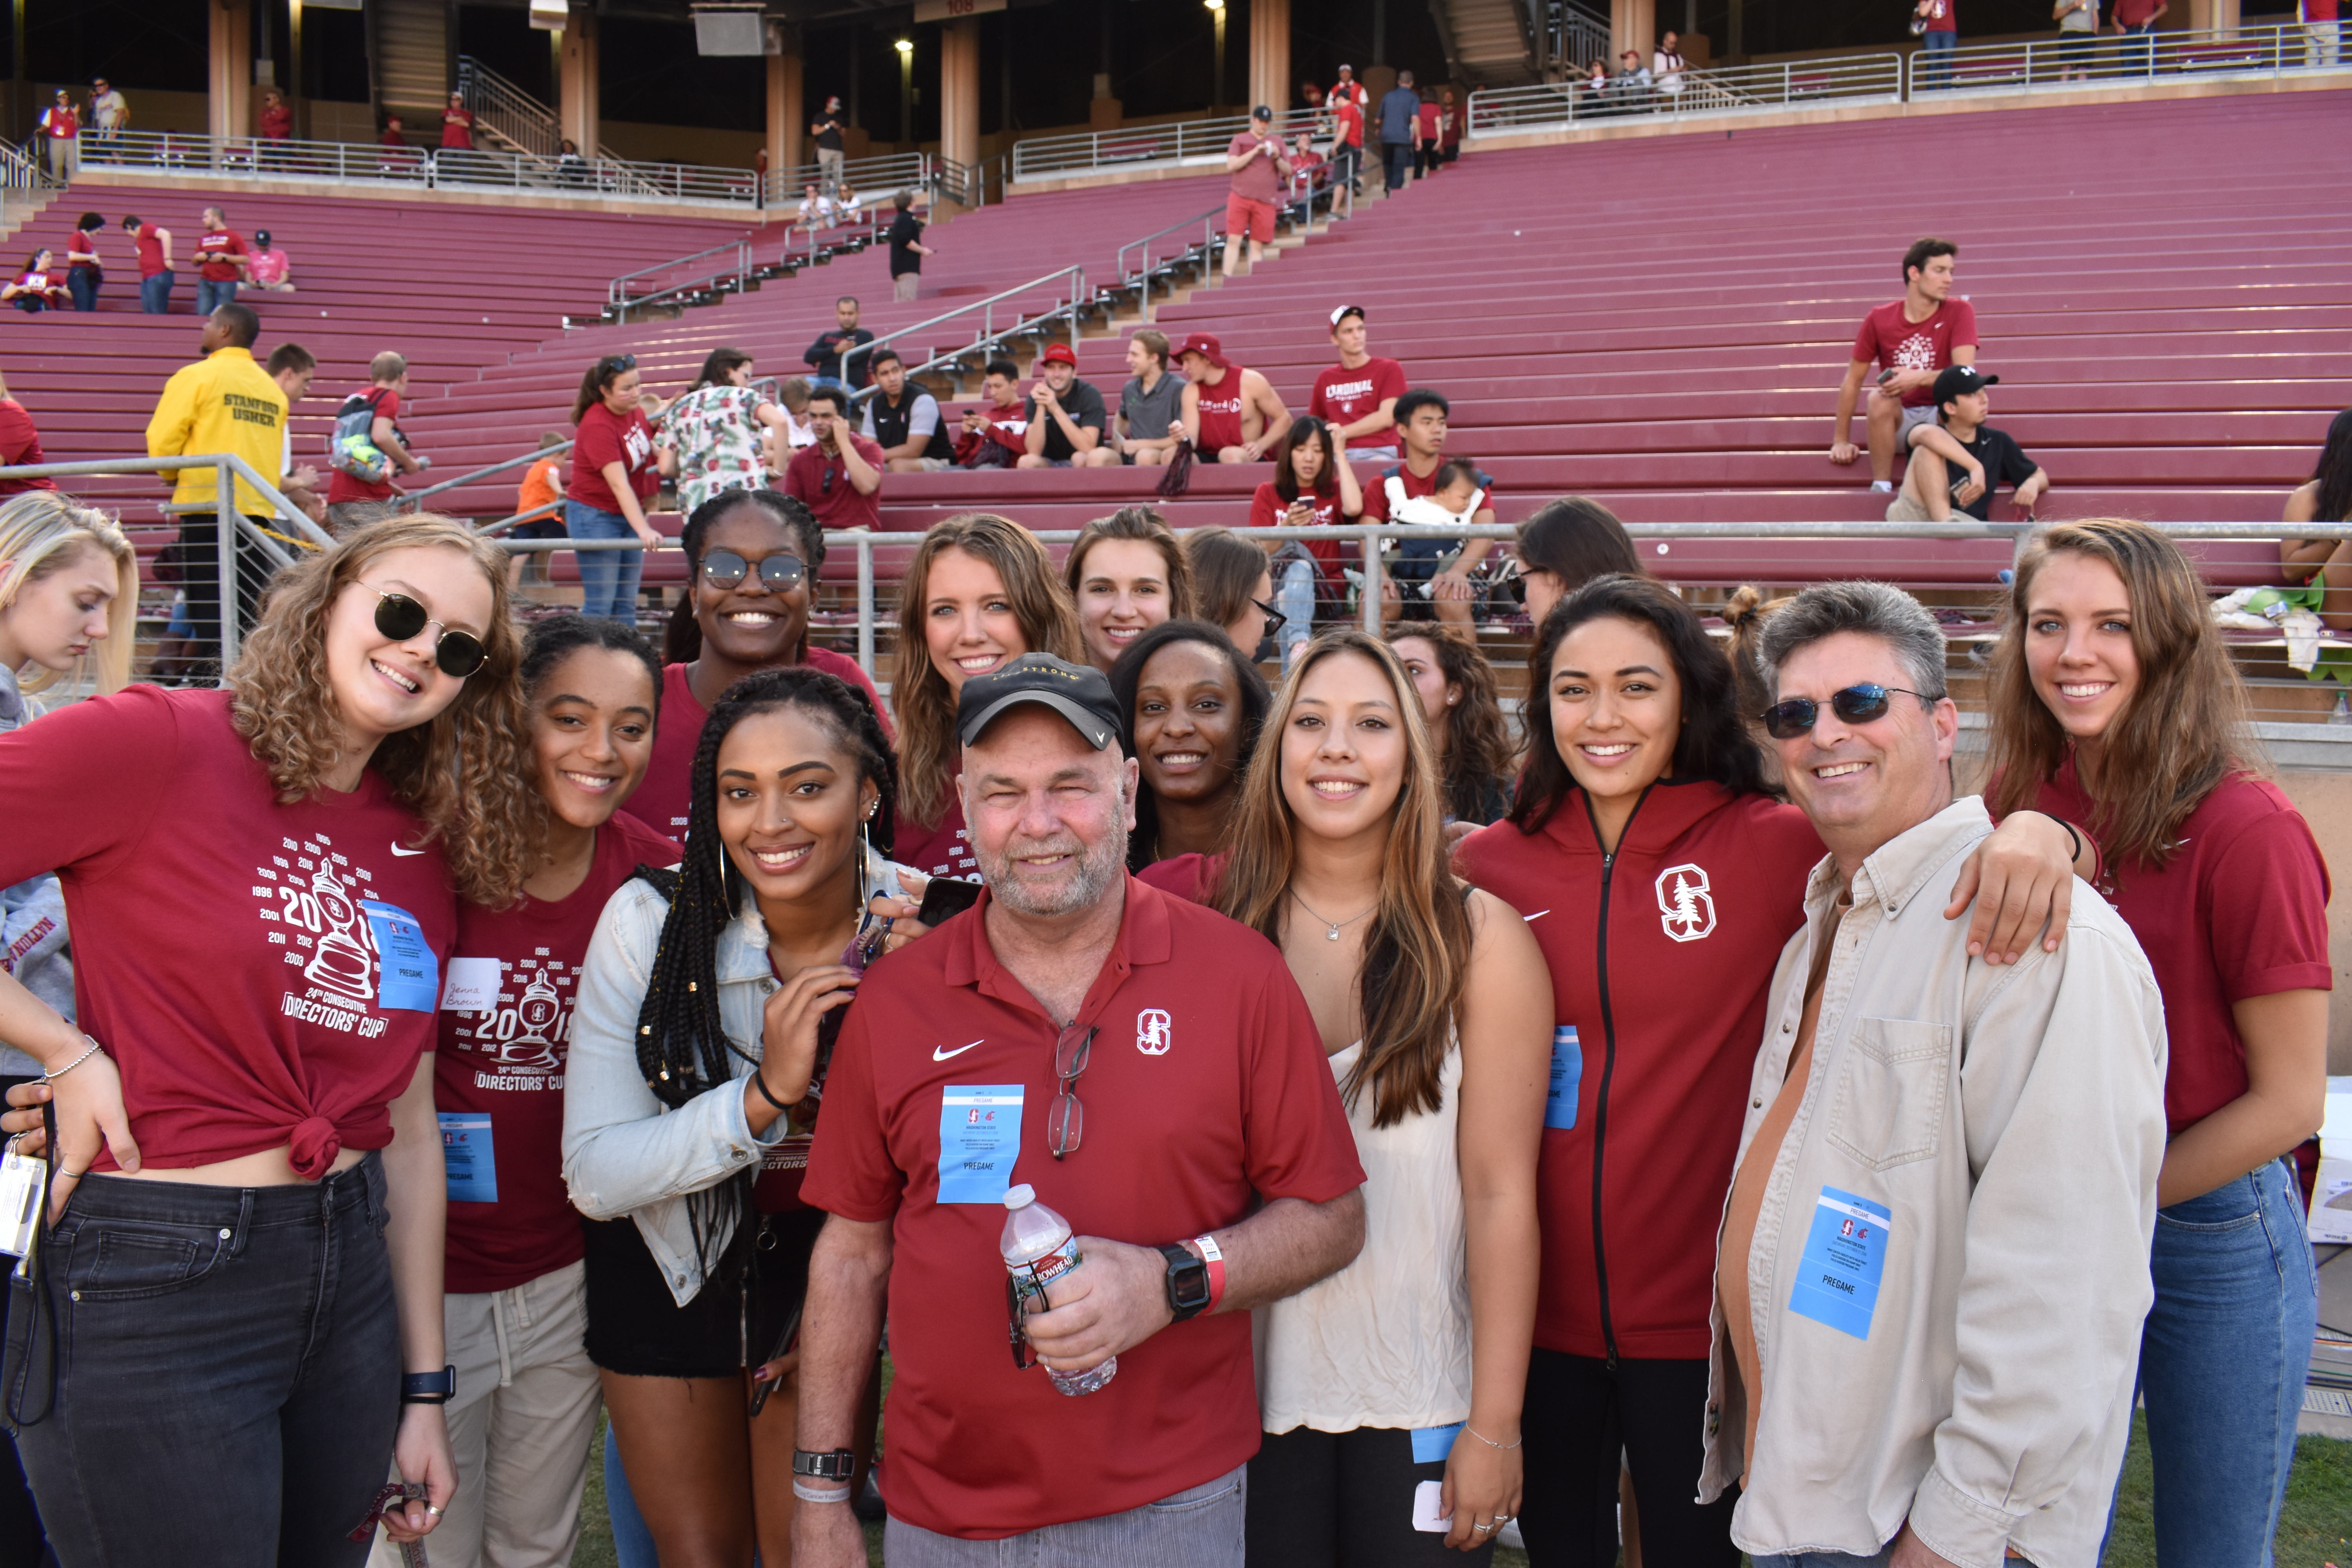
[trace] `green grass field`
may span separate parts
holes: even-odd
[[[2306,1436],[2298,1442],[2296,1462],[2275,1542],[2276,1568],[2352,1568],[2352,1443]],[[2150,1473],[2142,1423],[2136,1418],[2134,1437],[2124,1472],[2116,1528],[2105,1559],[2105,1568],[2156,1568],[2150,1507]],[[581,1538],[572,1560],[574,1568],[615,1568],[603,1491],[603,1436],[592,1454]],[[879,1526],[868,1528],[868,1561],[877,1568],[883,1563]],[[1526,1568],[1524,1553],[1497,1549],[1496,1568]]]

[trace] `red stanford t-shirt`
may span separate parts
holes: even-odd
[[[2264,780],[2241,775],[2219,785],[2182,822],[2182,847],[2163,869],[2102,865],[2102,890],[2136,935],[2160,984],[2168,1045],[2166,1103],[2169,1133],[2174,1136],[2248,1091],[2245,1049],[2231,1008],[2247,998],[2301,989],[2332,990],[2326,907],[2331,884],[2324,859],[2305,819],[2280,789]],[[2028,805],[2097,832],[2097,811],[2083,791],[2071,757]]]
[[[431,1050],[439,980],[454,932],[457,903],[437,847],[418,847],[425,827],[372,770],[350,794],[322,793],[280,805],[266,772],[231,726],[227,691],[138,687],[82,701],[0,738],[0,801],[16,803],[0,837],[0,887],[56,868],[74,934],[78,1021],[116,1058],[131,1126],[148,1170],[195,1167],[289,1145],[298,1173],[322,1177],[341,1149],[381,1150],[393,1139],[388,1104],[409,1087],[420,1053]],[[102,1152],[93,1168],[116,1168]]]
[[[1318,374],[1312,387],[1308,413],[1337,428],[1374,414],[1384,400],[1402,396],[1408,388],[1405,374],[1398,361],[1374,357],[1360,367],[1330,366]],[[1397,447],[1398,437],[1392,426],[1387,429],[1350,437],[1347,444],[1349,449]]]
[[[332,470],[328,498],[329,504],[389,500],[394,494],[391,473],[380,483],[369,484],[338,468]],[[376,400],[373,416],[394,421],[397,417],[401,405],[399,394],[390,388],[371,388],[367,390]]]
[[[620,513],[620,504],[602,472],[606,464],[620,463],[630,489],[641,502],[657,490],[660,479],[654,457],[652,431],[641,410],[631,408],[625,417],[615,415],[600,401],[590,405],[579,421],[572,454],[572,479],[565,496],[606,512]]]
[[[488,1119],[488,1138],[478,1127],[465,1130],[478,1163],[487,1141],[495,1181],[495,1201],[459,1201],[454,1192],[447,1208],[445,1289],[453,1294],[509,1290],[581,1259],[583,1238],[562,1172],[561,1144],[566,1063],[577,981],[596,924],[609,899],[639,864],[668,868],[679,859],[679,847],[622,811],[599,831],[588,878],[570,897],[549,903],[525,898],[513,908],[495,910],[463,902],[445,984],[475,981],[473,960],[498,965],[499,980],[493,1008],[440,1012],[435,1088],[436,1110],[446,1118]]]
[[[1249,526],[1255,528],[1285,525],[1290,503],[1282,500],[1272,480],[1259,483],[1253,496]],[[1329,489],[1303,493],[1300,499],[1308,501],[1314,509],[1311,523],[1317,526],[1335,526],[1348,522],[1335,480]],[[1341,564],[1342,542],[1337,540],[1306,540],[1300,542],[1317,562],[1322,574],[1334,587],[1344,585]]]
[[[1940,371],[1953,363],[1952,351],[1958,346],[1978,346],[1979,341],[1972,304],[1966,300],[1947,299],[1927,321],[1914,323],[1906,319],[1903,300],[1893,301],[1869,311],[1854,341],[1852,357],[1856,362],[1875,362],[1882,369]],[[1902,403],[1908,407],[1933,402],[1932,385],[1923,385],[1902,394]]]
[[[1058,1162],[1045,1151],[1045,1121],[1056,1090],[1054,1021],[994,955],[984,932],[988,900],[876,965],[840,1036],[803,1194],[808,1205],[856,1221],[890,1224],[895,1247],[887,1305],[896,1376],[888,1398],[886,1494],[893,1516],[937,1532],[982,1541],[1139,1507],[1227,1473],[1256,1452],[1260,1439],[1249,1314],[1228,1311],[1173,1325],[1119,1354],[1115,1380],[1087,1398],[1058,1394],[1042,1367],[1016,1372],[1008,1351],[1000,1238],[1003,1186],[1026,1182],[1080,1234],[1150,1245],[1187,1238],[1244,1220],[1263,1198],[1332,1202],[1363,1183],[1354,1142],[1313,1020],[1276,948],[1255,932],[1129,878],[1121,932],[1076,1017],[1099,1029],[1076,1090],[1086,1111],[1081,1146]],[[1022,1097],[1015,1163],[992,1194],[940,1202],[941,1130],[947,1098],[980,1087]]]
[[[656,737],[647,774],[628,803],[629,813],[646,824],[682,840],[688,826],[692,764],[708,711],[693,694],[687,662],[666,666]],[[876,704],[886,734],[896,742],[890,719],[872,682],[855,660],[833,650],[812,645],[805,649],[805,665],[861,688]]]
[[[235,262],[220,258],[249,253],[247,244],[241,235],[227,230],[209,230],[200,236],[196,247],[200,262],[200,275],[205,279],[218,281],[237,279],[243,275]]]

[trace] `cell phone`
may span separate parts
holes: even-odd
[[[1883,386],[1892,380],[1898,374],[1895,369],[1890,368],[1881,372],[1876,380],[1878,384]]]
[[[926,926],[935,927],[972,907],[982,891],[982,885],[936,875],[929,880],[916,918]]]

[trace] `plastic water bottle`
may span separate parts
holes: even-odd
[[[1042,1312],[1051,1308],[1044,1286],[1075,1269],[1082,1260],[1069,1223],[1056,1212],[1036,1200],[1033,1186],[1024,1184],[1010,1187],[1002,1200],[1009,1212],[1000,1238],[1000,1254],[1014,1281],[1025,1312]],[[1115,1355],[1085,1373],[1065,1373],[1046,1368],[1055,1389],[1071,1397],[1091,1394],[1108,1384],[1117,1373]]]

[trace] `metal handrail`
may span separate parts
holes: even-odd
[[[418,510],[416,503],[430,496],[467,486],[542,457],[561,455],[571,450],[577,437],[549,446],[538,447],[520,456],[505,459],[422,489],[404,491],[399,500],[406,510]]]
[[[884,153],[843,162],[840,176],[859,192],[876,192],[885,203],[889,194],[899,189],[930,190],[937,175],[936,163],[931,153]],[[825,188],[830,177],[820,164],[813,162],[770,172],[767,177],[770,207],[790,207],[798,203],[807,184]]]
[[[1907,58],[1906,93],[1913,98],[1963,92],[2060,90],[2143,84],[2158,76],[2201,80],[2280,77],[2290,71],[2351,68],[2339,42],[2330,63],[2316,27],[2299,24],[2281,26],[2208,28],[2139,35],[2079,34],[2020,42],[1966,45],[1940,52],[1916,51]]]
[[[850,359],[861,354],[869,358],[876,352],[914,333],[925,331],[974,311],[982,312],[981,330],[972,342],[928,359],[908,370],[910,376],[953,362],[1010,338],[1035,331],[1066,314],[1070,321],[1072,346],[1076,350],[1078,335],[1078,313],[1093,302],[1087,297],[1084,267],[1074,263],[981,300],[971,301],[927,321],[904,327],[843,353],[843,373],[847,377]],[[999,333],[992,326],[993,306],[1035,291],[1066,278],[1072,281],[1069,300],[1034,316],[1019,319]],[[853,405],[869,397],[876,389],[871,384],[851,395]]]
[[[1580,70],[1594,58],[1614,60],[1609,19],[1569,0],[1551,0],[1538,30],[1541,47],[1540,66],[1547,71]]]
[[[1668,92],[1652,84],[1622,88],[1613,84],[1597,94],[1580,80],[1474,91],[1468,101],[1465,134],[1472,137],[1591,121],[1654,117],[1680,121],[1733,113],[1749,113],[1832,102],[1900,101],[1905,95],[1905,56],[1888,52],[1782,61],[1756,66],[1684,70],[1679,91]]]
[[[1152,271],[1151,243],[1173,233],[1189,230],[1196,224],[1201,226],[1202,237],[1198,249],[1204,255],[1213,252],[1216,240],[1221,235],[1224,206],[1222,203],[1192,217],[1177,221],[1121,246],[1116,255],[1117,274],[1122,287],[1140,284],[1139,305],[1141,320],[1150,321],[1149,293]],[[1128,253],[1140,247],[1143,253],[1140,269],[1130,271],[1127,265]],[[1190,256],[1193,247],[1188,247],[1183,255]]]
[[[1013,148],[1013,181],[1110,168],[1138,168],[1222,160],[1226,145],[1252,122],[1246,115],[1132,127],[1021,141]],[[1276,130],[1285,138],[1323,128],[1325,117],[1321,110],[1294,109],[1277,114]]]
[[[748,279],[753,266],[751,242],[748,237],[697,251],[687,256],[620,275],[608,282],[607,310],[617,320],[625,320],[627,310],[664,302],[673,297],[733,280]],[[632,280],[672,273],[676,269],[720,255],[730,258],[730,265],[708,268],[688,279],[673,279],[643,295],[630,295],[625,287]]]

